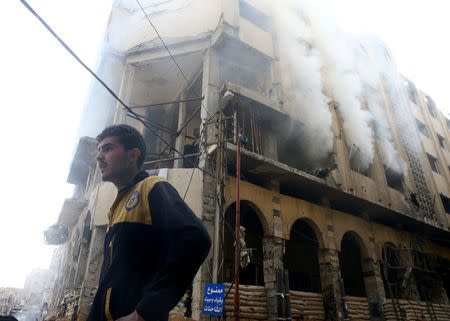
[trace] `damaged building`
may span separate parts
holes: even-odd
[[[95,161],[97,143],[94,138],[104,127],[121,122],[135,126],[144,136],[148,149],[144,169],[169,181],[203,222],[212,237],[213,248],[197,275],[190,290],[170,315],[207,320],[202,310],[205,283],[224,283],[229,290],[235,280],[234,237],[237,193],[236,186],[239,179],[240,225],[245,229],[244,262],[240,270],[240,318],[252,320],[450,320],[450,171],[450,121],[436,107],[431,97],[415,88],[414,84],[399,74],[388,49],[377,39],[348,40],[328,25],[308,6],[285,4],[274,7],[269,2],[252,0],[140,1],[142,8],[134,1],[115,0],[107,27],[98,74],[143,121],[132,115],[98,83],[93,83],[80,127],[80,133],[67,181],[76,186],[73,197],[66,200],[57,221],[45,233],[46,243],[59,246],[53,262],[57,271],[49,315],[78,316],[78,320],[85,320],[96,291],[103,257],[103,243],[107,228],[107,213],[116,195],[114,185],[101,181]],[[225,299],[225,318],[233,318],[233,288]],[[237,139],[241,146],[237,158]]]

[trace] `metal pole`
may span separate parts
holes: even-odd
[[[239,316],[239,274],[240,252],[239,254],[240,242],[240,138],[239,140],[240,132],[239,126],[238,124],[237,137],[237,144],[236,167],[236,213],[235,232],[236,236],[235,253],[235,272],[236,276],[235,283],[234,308],[234,321],[239,321],[240,317]]]

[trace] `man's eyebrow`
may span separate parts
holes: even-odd
[[[112,143],[106,143],[104,144],[100,146],[100,144],[97,148],[99,152],[103,147],[112,145],[113,146],[115,145]]]

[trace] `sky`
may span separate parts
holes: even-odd
[[[66,183],[81,114],[92,78],[56,41],[25,8],[18,0],[2,1],[0,13],[0,24],[2,47],[0,53],[2,98],[0,135],[2,150],[0,161],[0,176],[3,180],[0,196],[1,211],[0,216],[0,286],[23,287],[26,274],[34,268],[48,268],[54,247],[43,244],[43,231],[56,221],[65,198],[71,198],[73,186]],[[450,6],[450,2],[441,0],[342,0],[330,2],[330,10],[344,29],[353,33],[373,32],[383,39],[392,52],[400,71],[434,99],[438,107],[448,116],[450,105],[447,99],[446,76],[450,70],[450,43],[444,33],[450,29],[450,21],[444,17]],[[96,67],[96,59],[111,6],[111,0],[29,0],[30,4],[89,66]]]
[[[0,176],[3,182],[0,195],[1,210],[0,215],[0,286],[23,287],[26,274],[34,268],[47,268],[55,247],[43,244],[43,231],[56,221],[65,198],[72,197],[73,186],[66,183],[80,118],[91,80],[90,76],[59,44],[28,10],[17,0],[2,1],[0,13],[0,24],[2,49],[0,54],[2,99],[0,132],[2,151],[0,159]],[[111,0],[29,0],[29,4],[39,13],[88,65],[95,66],[97,53],[103,38],[102,34],[111,6]]]

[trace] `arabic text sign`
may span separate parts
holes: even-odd
[[[206,283],[205,287],[205,291],[203,307],[203,313],[205,314],[218,316],[222,316],[223,310],[224,299],[225,291],[225,284],[220,284]]]

